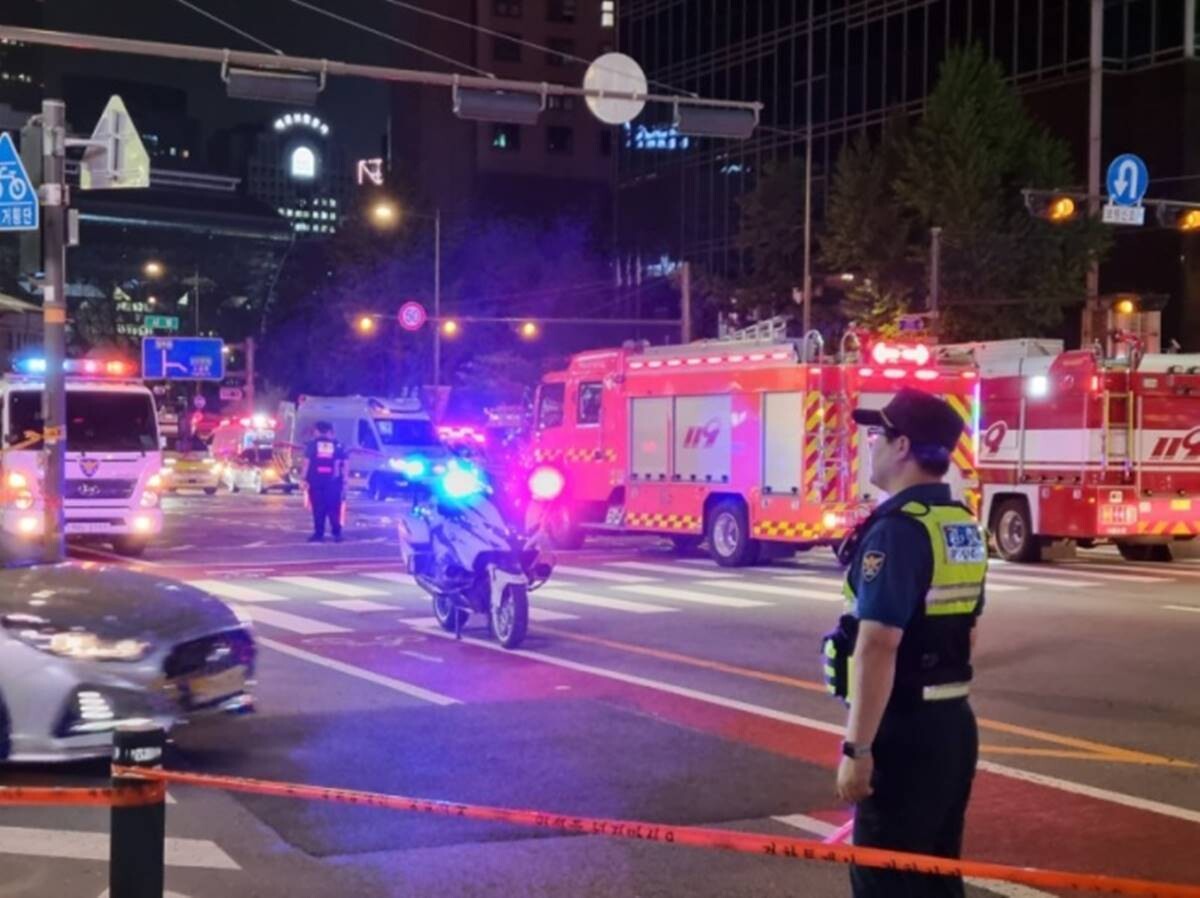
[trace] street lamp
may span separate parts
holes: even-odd
[[[370,210],[371,221],[379,228],[393,228],[399,221],[399,211],[397,206],[392,200],[379,200],[373,204]]]
[[[160,262],[156,260],[149,260],[143,264],[143,274],[149,278],[160,278],[165,272],[165,266]]]
[[[366,336],[373,334],[376,328],[376,323],[374,319],[371,315],[362,315],[357,318],[355,325],[358,331],[361,335]]]
[[[453,319],[448,319],[443,321],[437,331],[440,336],[444,336],[451,339],[459,335],[461,329],[459,323]]]
[[[539,335],[539,328],[535,321],[525,321],[520,324],[519,329],[519,333],[522,338],[526,340],[535,340]]]

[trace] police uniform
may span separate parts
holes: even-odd
[[[335,540],[341,538],[341,523],[340,514],[343,486],[340,468],[346,454],[341,445],[331,433],[323,433],[306,443],[305,454],[308,461],[306,479],[313,518],[313,540],[323,539],[327,520]]]
[[[874,764],[870,795],[856,805],[853,844],[957,858],[961,853],[963,825],[978,753],[977,726],[967,698],[972,677],[970,633],[983,607],[986,551],[983,532],[969,510],[953,500],[945,483],[924,483],[905,488],[882,503],[846,542],[838,556],[849,566],[843,591],[847,610],[823,645],[825,679],[829,690],[852,705],[853,649],[861,619],[903,629],[897,655],[893,689],[871,748]],[[855,897],[964,896],[962,878],[938,877],[856,866],[850,872]]]

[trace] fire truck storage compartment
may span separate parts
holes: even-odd
[[[763,491],[768,494],[799,494],[802,480],[802,467],[804,428],[803,394],[798,392],[764,394],[763,463]]]
[[[667,397],[638,397],[631,400],[631,422],[630,473],[632,478],[639,480],[665,480],[669,473],[671,432],[671,409],[672,399]]]
[[[700,396],[681,396],[674,399],[674,479],[682,481],[728,483],[731,476],[731,453],[732,397],[727,394]]]

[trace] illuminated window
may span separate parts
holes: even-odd
[[[493,126],[491,146],[494,150],[510,152],[517,152],[520,147],[520,127],[512,124],[497,124]]]
[[[314,151],[308,147],[302,146],[297,148],[291,153],[290,170],[291,176],[295,178],[310,179],[316,176],[316,157]]]
[[[615,25],[615,0],[602,0],[601,5],[601,26],[604,28],[613,28]]]

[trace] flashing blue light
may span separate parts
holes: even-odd
[[[389,466],[394,470],[402,474],[410,480],[415,480],[424,476],[427,472],[427,464],[422,458],[394,458],[389,460]]]
[[[441,490],[448,499],[464,499],[482,493],[485,487],[484,482],[478,470],[473,467],[452,463],[440,482]]]
[[[17,361],[16,368],[19,373],[30,374],[44,374],[46,371],[46,360],[43,358],[28,358]]]

